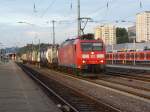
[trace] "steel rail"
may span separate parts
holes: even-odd
[[[66,105],[71,109],[70,111],[76,112],[80,112],[77,110],[65,100],[59,95],[50,88],[44,83],[36,77],[28,70],[26,69],[29,69],[24,66],[20,65],[19,65],[23,70],[23,71],[29,75],[43,87],[54,95],[59,99],[57,100],[60,100],[62,104],[62,102]]]
[[[104,74],[110,74],[114,76],[119,76],[120,77],[133,79],[142,81],[146,82],[150,82],[150,79],[147,77],[137,75],[139,76],[132,75],[130,72],[130,74],[128,73],[119,72],[113,71],[108,71]]]
[[[134,88],[137,89],[146,91],[150,92],[150,88],[146,88],[133,85],[125,84],[127,83],[118,82],[106,79],[102,78],[99,78],[99,80],[100,80],[112,83],[121,85]],[[121,78],[122,78],[122,77],[121,76]]]
[[[94,80],[89,78],[85,78],[73,75],[73,74],[64,73],[65,75],[69,75],[69,76],[83,80],[85,80],[99,85],[110,88],[116,90],[126,93],[128,93],[132,95],[137,96],[141,98],[143,98],[149,100],[150,98],[150,96],[147,96],[140,93],[127,90],[123,88],[116,87],[111,85],[109,85],[105,83],[97,82]],[[53,71],[56,72],[62,73],[63,72],[57,71]],[[149,89],[145,90],[147,91],[148,90],[149,92]],[[139,87],[135,88],[135,89],[139,89],[137,88]]]
[[[32,70],[34,69],[31,70],[31,68],[27,68],[26,66],[20,65],[24,71],[28,74],[39,83],[41,84],[39,85],[41,85],[50,92],[54,94],[59,100],[69,107],[69,112],[83,112],[88,111],[86,112],[91,111],[100,112],[100,109],[103,112],[121,112],[120,110],[108,105],[104,105],[104,103],[96,102],[94,101],[96,100],[92,100],[88,102],[91,102],[89,103],[86,101],[87,99],[82,99],[85,97],[87,98],[86,94],[85,96],[81,96],[83,98],[76,99],[80,96],[77,97],[68,97],[67,95],[67,100],[68,98],[72,98],[71,101],[72,102],[74,102],[71,104],[65,99],[61,95],[56,93],[55,91],[45,84],[46,83],[40,80],[42,79],[37,78],[34,74],[33,72],[36,72]],[[102,108],[98,108],[100,107],[100,104],[104,109],[103,111]],[[73,103],[75,104],[76,106],[73,106]],[[80,104],[80,107],[76,107],[78,106],[77,105],[79,106]],[[77,104],[74,103],[79,103]],[[71,91],[70,89],[69,91]],[[88,99],[89,100],[91,98]]]

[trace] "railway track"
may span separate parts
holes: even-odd
[[[61,84],[58,82],[47,77],[32,69],[26,66],[19,64],[18,64],[22,69],[25,72],[30,76],[44,88],[44,90],[46,90],[50,97],[54,100],[56,104],[59,104],[59,107],[63,110],[61,111],[68,112],[121,112],[120,110],[102,102],[100,102],[95,99],[93,99],[78,91],[76,91],[71,88],[66,87],[66,86]]]
[[[88,81],[96,84],[101,85],[105,87],[108,87],[122,92],[131,94],[135,96],[139,96],[138,97],[150,100],[150,96],[149,94],[150,90],[149,88],[145,88],[136,86],[132,86],[130,85],[117,82],[105,80],[106,79],[100,79],[102,78],[97,79],[85,78],[77,76],[70,74],[65,73],[65,74],[79,79]],[[106,77],[106,74],[105,75]]]
[[[134,75],[136,74],[132,72],[131,74],[131,72],[123,71],[120,72],[116,71],[106,71],[105,74],[113,75],[114,76],[121,77],[125,78],[138,80],[146,82],[150,82],[150,78],[144,76],[137,74],[139,75]],[[144,73],[143,71],[141,74]]]
[[[111,80],[104,77],[99,77],[99,80],[106,81],[104,82],[109,82],[115,84],[122,85],[127,87],[131,87],[137,89],[146,91],[150,92],[150,88],[146,87],[136,86],[138,85],[133,85],[123,82],[119,81],[121,82],[117,81]],[[128,81],[133,81],[135,80],[128,79]],[[117,77],[112,77],[115,78]],[[107,75],[107,77],[108,77],[108,76]],[[122,77],[121,76],[121,78],[122,78]]]
[[[150,94],[149,96],[150,90],[147,88],[142,88],[135,86],[129,86],[125,84],[113,82],[114,81],[103,80],[100,79],[95,81],[91,81],[91,82],[101,85],[105,87],[108,87],[115,90],[120,91],[124,93],[128,93],[132,95],[137,96],[140,98],[143,98],[147,100],[150,100]]]
[[[70,74],[69,75],[70,76],[81,79],[81,80],[85,80],[96,84],[111,88],[122,92],[131,94],[139,97],[142,98],[150,100],[150,89],[145,87],[136,86],[134,85],[130,85],[126,83],[111,81],[113,80],[108,80],[104,78],[92,79],[94,78],[85,78],[77,76]],[[118,77],[125,78],[131,80],[131,79],[133,80],[133,79],[136,80],[144,82],[149,82],[149,79],[146,80],[147,77],[144,77],[144,81],[143,79],[140,79],[140,77],[136,78],[135,77],[134,75],[133,78],[131,78],[133,76],[131,74],[131,77],[130,76],[130,75],[126,74],[126,76],[124,75],[119,75],[122,73],[118,72],[117,73],[119,74],[116,74],[116,72],[110,72],[109,74],[111,73],[111,75],[115,76],[113,77]],[[104,74],[99,74],[103,76],[104,76],[108,76],[108,74],[108,72],[107,75],[106,74],[106,73]],[[144,73],[146,72],[142,72],[140,73]],[[65,73],[67,75],[69,74]],[[129,77],[127,77],[128,75]]]

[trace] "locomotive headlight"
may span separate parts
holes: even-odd
[[[104,54],[97,54],[97,58],[104,58]]]
[[[81,62],[84,64],[87,62],[84,60]]]
[[[82,58],[89,58],[89,54],[82,54]]]
[[[104,63],[104,60],[101,60],[100,63]]]

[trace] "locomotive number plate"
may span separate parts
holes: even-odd
[[[96,55],[92,55],[89,57],[93,58],[96,58]]]

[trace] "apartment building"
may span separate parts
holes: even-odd
[[[98,38],[103,40],[106,45],[109,45],[116,44],[116,29],[114,25],[110,25],[106,24],[106,25],[99,26],[95,28],[95,39],[99,39]]]
[[[145,42],[150,41],[150,11],[144,11],[146,12],[138,13],[136,16],[136,41],[139,42]]]

